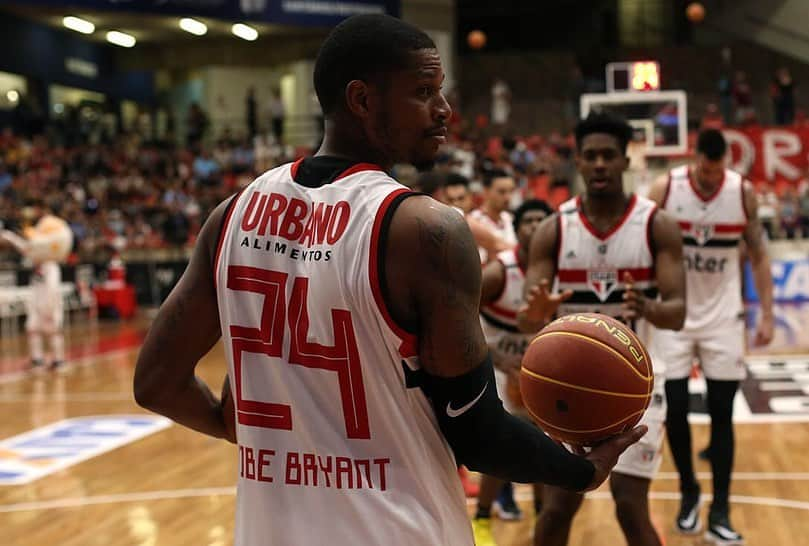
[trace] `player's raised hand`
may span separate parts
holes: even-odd
[[[525,301],[519,312],[523,314],[528,321],[535,322],[540,322],[545,323],[549,322],[558,309],[559,305],[574,295],[572,290],[566,290],[560,293],[550,293],[549,288],[549,281],[543,278],[538,285],[531,287],[526,296]]]
[[[607,479],[621,454],[629,447],[638,441],[645,435],[648,430],[647,425],[639,425],[631,430],[612,437],[596,446],[588,453],[584,457],[590,461],[595,467],[595,471],[591,482],[586,491],[590,491],[596,489]],[[576,452],[581,454],[581,450]]]
[[[646,300],[643,292],[634,288],[634,279],[628,271],[624,273],[623,281],[625,285],[625,290],[623,296],[623,314],[626,320],[633,320],[643,317]]]

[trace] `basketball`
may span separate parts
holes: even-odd
[[[650,402],[654,379],[649,355],[634,333],[625,325],[607,316],[593,313],[581,313],[564,316],[549,324],[534,338],[524,356],[520,374],[520,386],[526,408],[539,426],[552,438],[574,445],[592,445],[615,434],[631,429],[639,422]]]
[[[234,401],[231,392],[229,381],[229,377],[226,373],[221,391],[221,398],[223,418],[226,430],[228,435],[227,439],[236,444],[236,418]]]
[[[470,48],[475,49],[480,49],[484,47],[486,43],[487,39],[486,35],[483,31],[479,30],[474,30],[469,32],[467,38],[467,42]]]
[[[701,3],[697,2],[692,2],[687,6],[686,11],[687,18],[694,23],[698,23],[704,20],[706,12],[704,7]]]

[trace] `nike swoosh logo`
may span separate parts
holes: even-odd
[[[683,520],[684,527],[689,528],[693,527],[696,521],[698,515],[699,505],[697,505],[688,515],[688,517]]]
[[[488,381],[484,386],[482,390],[477,397],[472,400],[472,401],[457,409],[453,409],[451,406],[451,402],[448,402],[446,409],[446,412],[449,417],[452,418],[458,417],[467,411],[473,406],[477,403],[484,394],[488,386]]]

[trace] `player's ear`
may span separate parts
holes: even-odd
[[[370,92],[368,84],[361,80],[352,80],[346,85],[345,92],[345,98],[348,111],[357,116],[364,119],[369,118],[369,112]]]

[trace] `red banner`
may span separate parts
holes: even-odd
[[[731,159],[730,168],[745,175],[756,184],[773,181],[779,185],[794,184],[807,177],[807,170],[809,166],[809,127],[771,127],[752,126],[742,128],[722,129],[731,150]]]

